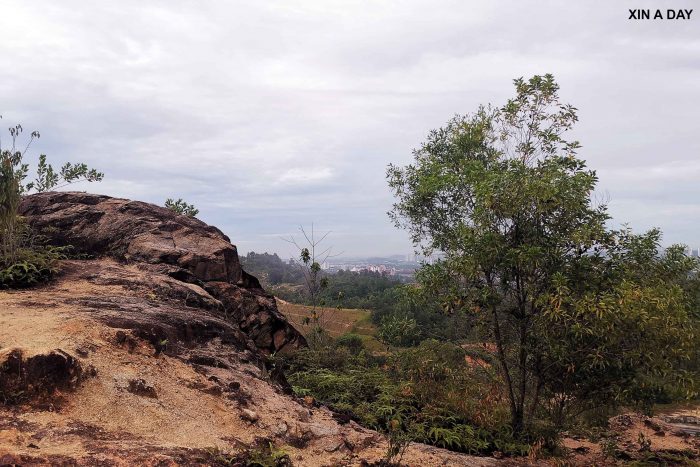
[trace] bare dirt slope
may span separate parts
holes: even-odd
[[[254,443],[257,438],[267,438],[289,454],[295,466],[360,465],[363,460],[374,462],[383,456],[387,446],[381,436],[351,422],[341,426],[327,409],[305,406],[272,383],[251,341],[246,344],[239,331],[205,310],[186,305],[186,300],[176,300],[171,288],[184,286],[142,270],[136,265],[124,265],[109,259],[66,262],[64,274],[55,282],[34,290],[0,293],[0,362],[6,382],[12,378],[12,364],[39,368],[21,391],[6,390],[0,405],[0,464],[50,465],[213,465]],[[404,458],[408,465],[489,465],[493,460],[463,456],[425,446],[413,446]],[[33,356],[60,355],[60,365],[31,366]],[[68,380],[60,380],[68,370]]]

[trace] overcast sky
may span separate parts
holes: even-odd
[[[387,163],[407,163],[430,129],[443,125],[453,114],[472,112],[480,102],[500,105],[513,94],[512,78],[552,72],[560,83],[562,99],[579,108],[580,123],[575,134],[584,146],[580,153],[600,175],[599,190],[610,198],[610,210],[617,223],[628,222],[635,230],[662,227],[665,242],[700,243],[700,7],[688,21],[630,21],[628,8],[694,8],[694,1],[395,1],[249,1],[30,1],[4,0],[0,14],[0,111],[3,128],[20,121],[27,130],[40,129],[42,137],[32,151],[32,160],[42,151],[55,161],[80,160],[106,172],[105,182],[94,186],[78,185],[79,189],[162,204],[167,197],[182,197],[199,207],[201,219],[225,231],[241,251],[275,251],[286,257],[292,252],[279,237],[293,233],[298,225],[314,222],[319,230],[333,230],[329,242],[347,255],[406,254],[413,251],[405,233],[392,227],[386,214],[393,200],[384,180]]]

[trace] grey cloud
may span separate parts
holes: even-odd
[[[500,104],[512,94],[511,78],[549,72],[555,74],[562,87],[561,95],[580,109],[581,122],[574,135],[584,144],[581,154],[600,175],[600,191],[609,193],[611,211],[617,220],[641,229],[657,225],[666,232],[666,241],[700,243],[700,227],[696,221],[700,184],[694,183],[700,146],[696,136],[700,98],[700,10],[691,22],[628,22],[627,8],[658,8],[658,1],[610,1],[415,1],[359,2],[343,1],[209,2],[179,1],[90,3],[5,1],[0,19],[0,47],[5,64],[0,71],[0,113],[6,126],[16,121],[43,131],[33,155],[43,152],[58,160],[83,160],[106,171],[107,179],[99,186],[77,187],[160,203],[167,197],[182,197],[200,206],[202,218],[226,231],[242,250],[290,251],[277,235],[313,221],[332,234],[338,249],[353,254],[408,253],[411,248],[405,233],[394,229],[385,214],[393,202],[383,176],[388,162],[407,163],[429,130],[443,124],[455,113],[471,112],[480,103]],[[692,0],[674,2],[673,8],[694,8]]]

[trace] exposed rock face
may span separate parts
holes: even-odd
[[[241,280],[242,274],[236,249],[221,231],[196,219],[180,215],[168,209],[147,203],[91,194],[71,192],[49,192],[27,196],[20,206],[20,214],[27,217],[32,226],[49,235],[55,242],[72,245],[80,251],[92,255],[107,255],[120,259],[176,266],[187,271],[200,281],[222,281],[236,283]]]
[[[277,310],[274,298],[262,289],[257,279],[242,270],[236,248],[221,231],[200,221],[148,203],[77,192],[47,192],[25,197],[20,207],[20,212],[35,230],[50,238],[52,244],[71,245],[79,252],[94,256],[108,256],[123,262],[135,264],[155,275],[167,276],[183,284],[171,288],[173,293],[180,293],[185,299],[210,308],[218,308],[226,318],[233,320],[264,352],[276,352],[305,345],[304,339]]]
[[[31,356],[26,356],[21,348],[9,348],[0,350],[0,402],[6,403],[19,402],[25,399],[43,395],[51,395],[56,389],[63,390],[74,389],[83,375],[83,370],[79,362],[71,355],[59,349],[45,353]]]

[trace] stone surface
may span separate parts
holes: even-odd
[[[385,439],[377,433],[350,422],[340,425],[328,409],[315,405],[307,407],[297,398],[286,394],[278,384],[254,340],[232,317],[235,311],[253,322],[260,320],[257,330],[275,320],[273,314],[253,316],[246,311],[266,306],[266,295],[259,288],[237,284],[218,292],[204,282],[187,282],[168,273],[178,266],[103,258],[63,261],[60,274],[50,282],[31,289],[0,292],[0,465],[131,466],[204,466],[241,464],[231,455],[244,455],[260,445],[282,447],[299,466],[378,465],[388,449]],[[494,465],[491,459],[476,458],[420,445],[411,445],[404,459],[406,465],[426,466],[463,465]],[[223,303],[213,292],[230,301],[228,317]],[[38,391],[28,395],[27,388],[39,382]]]
[[[249,409],[244,408],[242,409],[241,410],[241,418],[251,423],[255,423],[259,418],[258,414],[255,412]]]
[[[270,353],[305,346],[305,340],[277,309],[274,298],[263,290],[256,278],[242,270],[236,248],[221,231],[196,219],[178,214],[168,209],[146,203],[77,192],[47,192],[24,197],[19,211],[34,229],[58,245],[72,245],[77,252],[94,257],[106,256],[136,266],[147,274],[149,283],[158,294],[185,301],[190,306],[217,311],[228,321],[233,321],[263,352]],[[96,273],[95,282],[100,282],[101,271]],[[120,278],[110,277],[112,283]]]
[[[204,281],[223,281],[237,283],[243,278],[236,248],[220,230],[194,218],[177,214],[169,209],[142,202],[84,193],[70,192],[46,192],[24,197],[20,207],[20,212],[36,230],[50,237],[54,243],[73,245],[78,251],[92,255],[108,255],[118,259],[132,260],[154,264],[167,264],[176,266],[190,272],[197,279]]]

